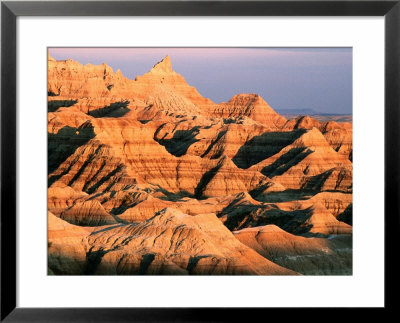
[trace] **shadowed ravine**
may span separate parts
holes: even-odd
[[[295,130],[291,132],[269,132],[253,138],[240,148],[236,155],[231,159],[238,167],[246,169],[255,164],[272,156],[293,142],[303,134],[306,132],[303,128],[299,130]]]
[[[320,121],[308,116],[286,118],[279,114],[259,95],[252,93],[241,93],[222,103],[216,103],[204,97],[173,69],[171,59],[167,56],[133,81],[107,65],[84,65],[72,60],[57,61],[48,57],[48,274],[56,275],[352,275],[352,161],[352,123],[338,121]]]

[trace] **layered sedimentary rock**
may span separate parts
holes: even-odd
[[[49,229],[49,253],[53,261],[49,265],[51,271],[56,273],[63,269],[54,264],[58,258],[69,257],[65,262],[69,264],[67,274],[177,274],[181,275],[192,274],[282,274],[296,274],[293,271],[286,269],[267,260],[251,249],[239,242],[233,235],[217,218],[214,214],[204,214],[193,217],[170,208],[166,208],[159,212],[152,218],[139,224],[106,226],[96,230],[84,231],[78,227],[66,224],[50,214]],[[66,255],[58,252],[59,243],[68,243],[70,252]],[[60,240],[60,230],[66,232]]]
[[[302,116],[290,120],[284,125],[284,129],[292,130],[295,129],[305,129],[309,130],[313,128],[317,128],[324,136],[327,141],[335,151],[347,157],[352,162],[352,124],[346,122],[338,123],[334,121],[321,122],[308,116]]]
[[[249,169],[256,170],[276,181],[288,189],[297,189],[330,190],[332,189],[347,192],[352,191],[352,163],[346,157],[336,152],[327,142],[325,138],[318,129],[313,128],[295,136],[296,139],[291,143],[287,145],[277,153],[261,161]]]
[[[232,230],[238,230],[251,227],[256,227],[270,224],[274,224],[291,233],[296,234],[314,235],[317,234],[327,235],[334,234],[352,234],[352,227],[346,223],[338,220],[337,217],[345,211],[349,204],[344,207],[341,201],[339,202],[328,197],[316,196],[309,198],[302,197],[301,199],[289,201],[270,203],[259,202],[246,193],[236,195],[235,199],[217,214],[227,227]],[[329,207],[333,201],[342,206],[338,209]]]
[[[58,215],[64,210],[72,206],[79,201],[85,199],[88,195],[87,193],[74,190],[72,187],[63,184],[58,182],[48,188],[48,210],[54,214]]]
[[[72,225],[60,219],[50,212],[48,212],[48,273],[57,275],[82,273],[84,271],[86,259],[86,247],[84,243],[84,238],[91,233],[92,229],[90,228]]]
[[[204,97],[172,68],[171,59],[167,56],[143,75],[132,81],[107,65],[84,65],[71,60],[57,61],[49,57],[48,88],[48,196],[49,222],[49,273],[58,274],[260,274],[329,273],[342,274],[350,272],[352,218],[352,124],[318,121],[306,116],[288,120],[276,113],[263,98],[255,94],[238,94],[226,103],[215,103]],[[318,272],[315,263],[330,263]],[[301,267],[291,257],[300,257]],[[337,249],[346,249],[343,255]]]
[[[96,200],[88,200],[88,201],[76,203],[71,207],[65,210],[60,214],[60,218],[66,220],[67,222],[83,226],[96,226],[100,225],[113,224],[117,222],[110,214],[106,212],[102,205]]]
[[[236,238],[244,244],[250,247],[266,258],[285,267],[296,271],[306,275],[339,274],[352,274],[352,268],[351,237],[347,236],[337,236],[330,239],[316,238],[306,238],[290,234],[274,225],[268,225],[252,228],[248,228],[238,231],[233,232]]]
[[[213,106],[211,110],[207,111],[209,115],[234,121],[235,119],[243,117],[248,117],[260,123],[267,125],[272,129],[279,129],[286,123],[286,119],[277,113],[257,94],[239,94],[230,99],[228,102]]]

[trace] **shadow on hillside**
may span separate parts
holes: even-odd
[[[288,145],[292,143],[307,131],[303,129],[299,129],[289,132],[268,132],[263,134],[259,136],[254,137],[243,145],[239,150],[232,160],[239,168],[246,169],[274,155]]]
[[[100,233],[115,229],[115,228],[122,227],[126,225],[125,223],[120,223],[118,224],[109,226],[105,228],[101,229],[100,230],[91,232],[89,235],[90,236]]]
[[[186,270],[191,274],[195,267],[196,267],[198,263],[201,259],[210,257],[210,255],[202,255],[198,256],[191,256],[189,259],[188,264]]]
[[[344,211],[337,216],[337,220],[344,222],[347,224],[352,225],[352,213],[353,215],[352,208],[352,204],[349,204]]]
[[[66,126],[60,129],[57,134],[48,133],[48,174],[50,174],[56,170],[64,161],[76,151],[76,149],[85,144],[90,140],[95,137],[93,126],[89,123],[86,122],[78,128]],[[54,182],[63,175],[56,175],[49,178],[48,182],[48,186],[54,183]]]
[[[325,182],[333,172],[333,168],[320,174],[310,177],[302,186],[302,188],[306,190],[321,191]]]
[[[159,196],[161,197],[157,197],[162,200],[176,202],[180,201],[183,198],[193,198],[193,194],[190,193],[186,191],[181,191],[174,193],[167,190],[163,188],[159,185],[157,185],[158,188],[154,191],[156,192],[160,192],[165,195],[163,196],[165,197]]]
[[[227,132],[227,130],[225,130],[219,132],[216,139],[210,144],[206,150],[202,155],[201,157],[203,158],[204,157],[210,152],[215,145]],[[220,156],[221,158],[222,151],[223,150],[219,151],[218,151],[211,156],[210,159],[218,159]]]
[[[179,157],[185,154],[190,146],[199,140],[195,138],[199,132],[199,126],[196,126],[190,130],[178,130],[174,132],[173,138],[169,139],[161,139],[157,141],[166,148],[168,152],[177,157]]]
[[[219,213],[218,216],[227,216],[225,223],[224,223],[227,228],[232,231],[252,227],[262,226],[271,224],[276,225],[289,233],[298,234],[302,234],[308,232],[313,226],[304,222],[314,213],[312,207],[300,210],[287,211],[279,209],[279,208],[273,205],[234,205],[230,204]]]
[[[101,185],[105,183],[118,173],[122,171],[124,167],[122,164],[120,164],[113,170],[103,177],[90,187],[86,189],[86,187],[83,188],[83,191],[87,192],[89,194],[93,194]],[[104,163],[101,168],[97,171],[97,172],[99,175],[105,165]],[[94,177],[92,178],[96,178],[97,173]],[[104,191],[108,191],[107,189]]]
[[[222,163],[220,163],[215,166],[215,167],[204,173],[199,182],[199,183],[195,189],[195,193],[194,195],[197,199],[201,199],[203,195],[203,193],[206,187],[217,173],[222,166]]]
[[[269,203],[287,202],[292,201],[301,200],[305,200],[310,198],[319,192],[319,191],[310,190],[306,190],[302,189],[302,190],[289,189],[284,191],[272,192],[263,193],[264,187],[260,187],[249,192],[252,197],[258,201]]]
[[[51,100],[53,101],[48,101],[48,112],[54,112],[58,110],[59,108],[64,107],[70,107],[74,105],[79,101],[77,100]]]
[[[89,111],[88,114],[93,117],[98,118],[109,117],[113,117],[117,118],[123,116],[131,110],[127,107],[129,105],[130,101],[121,101],[119,102],[112,103],[108,106],[105,106],[105,107]]]
[[[305,158],[313,152],[305,147],[299,147],[297,148],[292,148],[286,153],[281,156],[273,163],[263,168],[261,171],[262,174],[267,176],[270,178],[281,175],[287,171],[287,170],[301,162]]]
[[[146,274],[148,269],[155,258],[155,254],[150,253],[148,254],[144,254],[140,263],[138,273],[136,274],[140,275],[144,275]]]
[[[92,251],[93,247],[86,253],[86,261],[85,266],[83,269],[83,274],[86,275],[91,275],[95,274],[96,271],[101,262],[104,255],[113,250],[107,250],[101,249],[94,251]]]
[[[48,91],[48,96],[52,96],[52,97],[57,96],[61,95],[58,93],[58,94],[52,91]]]

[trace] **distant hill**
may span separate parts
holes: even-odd
[[[306,109],[308,108],[303,109],[299,108],[300,109],[275,109],[277,112],[283,116],[288,119],[292,119],[297,117],[300,116],[306,116],[304,115],[310,116],[315,119],[322,122],[328,121],[345,122],[352,122],[352,114],[345,114],[325,113],[316,111],[312,109]]]
[[[352,123],[352,116],[351,114],[347,115],[348,114],[344,115],[335,114],[331,115],[327,114],[321,114],[317,115],[312,115],[311,117],[321,122],[329,121],[342,122],[347,122]]]
[[[275,108],[275,111],[282,115],[297,115],[295,116],[304,115],[312,115],[321,114],[316,111],[312,109],[305,108],[303,109],[299,108],[289,109],[281,109]]]
[[[57,61],[48,57],[48,138],[48,274],[55,275],[295,275],[352,275],[352,170],[352,124],[343,122],[319,122],[313,110],[302,110],[302,115],[289,120],[274,111],[264,99],[255,93],[238,93],[227,102],[217,104],[204,97],[179,74],[173,70],[170,58],[166,56],[146,73],[130,80],[107,65],[83,65],[73,60]]]

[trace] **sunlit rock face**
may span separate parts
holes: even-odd
[[[306,116],[288,120],[278,114],[258,94],[238,94],[226,103],[215,103],[203,96],[172,68],[171,59],[167,56],[147,73],[130,80],[107,65],[83,65],[72,60],[60,61],[48,58],[48,194],[49,226],[49,274],[99,274],[110,275],[123,274],[234,275],[351,274],[352,194],[352,128],[350,123],[322,122]]]

